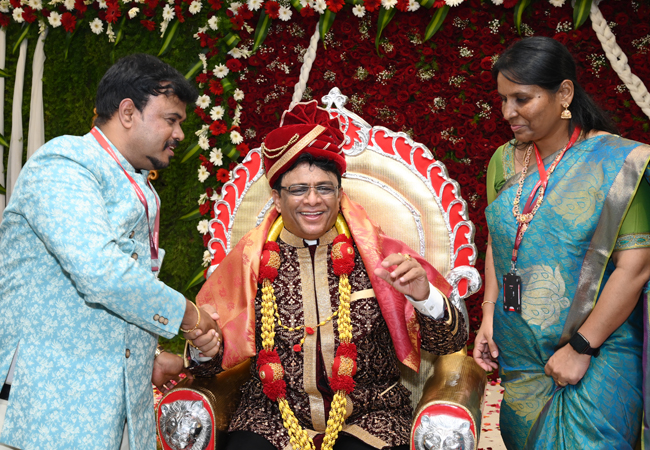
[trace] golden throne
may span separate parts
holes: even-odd
[[[347,99],[336,87],[321,100],[332,115],[339,116],[347,140],[344,148],[348,168],[341,183],[351,199],[361,204],[388,235],[399,238],[431,262],[455,289],[450,299],[465,315],[465,324],[469,323],[463,299],[480,288],[481,278],[473,265],[478,254],[473,241],[475,229],[468,219],[465,202],[461,197],[459,184],[448,177],[445,166],[434,158],[426,147],[412,141],[405,133],[396,133],[382,127],[372,127],[357,115],[344,108]],[[455,448],[468,450],[477,448],[481,425],[481,407],[486,381],[485,373],[464,350],[451,355],[439,356],[423,351],[419,374],[402,366],[402,383],[411,390],[414,413],[410,448],[420,450]],[[239,387],[250,377],[250,360],[211,379],[197,379],[182,383],[163,397],[157,410],[158,432],[165,450],[184,448],[197,450],[222,448],[230,420],[240,399]],[[233,169],[233,177],[223,188],[223,198],[215,204],[215,217],[210,223],[211,238],[209,249],[213,257],[208,277],[226,254],[246,232],[259,224],[272,205],[270,189],[265,179],[260,149],[250,152],[242,163]],[[194,428],[194,436],[172,439],[175,428],[161,425],[176,403],[190,401],[208,411],[209,423]]]

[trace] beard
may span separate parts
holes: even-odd
[[[164,169],[169,166],[169,162],[164,162],[152,156],[147,156],[147,158],[150,162],[152,164],[153,170],[159,170]],[[175,139],[169,139],[165,144],[165,148],[169,148],[173,149],[177,148],[179,141]],[[169,158],[171,159],[173,156]]]

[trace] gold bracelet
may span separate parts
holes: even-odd
[[[154,359],[158,357],[160,354],[164,352],[164,350],[159,346],[158,345],[155,351],[155,357]]]
[[[492,301],[487,301],[487,300],[482,302],[481,307],[483,307],[486,303],[490,304],[494,304],[496,307],[496,302]]]
[[[179,327],[180,331],[184,333],[189,333],[197,329],[200,323],[201,319],[201,315],[200,310],[196,305],[195,303],[191,302],[190,302],[195,308],[197,312],[198,318],[198,319],[195,325],[192,329],[188,330],[185,330],[181,327]]]

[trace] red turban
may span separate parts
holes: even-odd
[[[289,111],[284,112],[281,120],[280,127],[269,133],[261,147],[263,155],[266,175],[271,186],[296,160],[301,154],[308,153],[317,158],[324,158],[332,160],[336,165],[342,175],[346,169],[346,164],[342,147],[344,143],[344,136],[341,130],[338,118],[331,118],[326,110],[317,106],[316,100],[310,102],[297,104]]]

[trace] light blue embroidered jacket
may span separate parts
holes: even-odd
[[[177,334],[185,309],[184,296],[165,285],[153,275],[144,208],[122,170],[100,146],[90,133],[82,137],[64,136],[48,142],[31,157],[22,170],[0,227],[0,382],[5,380],[15,350],[19,344],[17,364],[0,442],[26,450],[37,449],[118,449],[127,419],[131,450],[155,449],[155,427],[151,379],[154,355],[158,334],[168,338]],[[146,185],[147,172],[139,173],[116,151],[122,165],[137,182],[147,198],[152,231],[157,207],[154,194]]]

